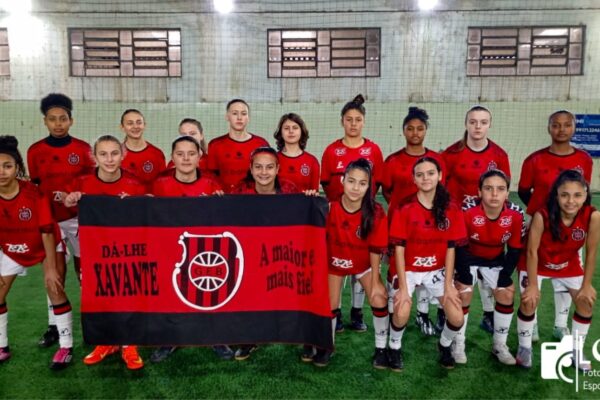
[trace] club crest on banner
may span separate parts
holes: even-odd
[[[180,237],[178,242],[183,248],[181,261],[175,265],[173,273],[173,286],[179,298],[190,307],[201,310],[214,310],[223,306],[234,297],[240,286],[243,277],[244,259],[242,248],[237,238],[229,231],[218,235],[198,235],[184,232]]]

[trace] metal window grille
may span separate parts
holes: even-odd
[[[10,76],[10,57],[7,28],[0,28],[0,76]]]

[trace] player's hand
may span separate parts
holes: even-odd
[[[44,270],[45,285],[49,293],[53,293],[58,295],[60,293],[64,290],[64,288],[58,273],[55,268],[47,266]]]
[[[449,284],[451,285],[446,285],[444,289],[444,295],[442,296],[442,300],[441,303],[444,307],[448,302],[456,307],[461,308],[462,308],[462,301],[459,294],[458,290],[453,286],[455,285]]]
[[[222,190],[217,190],[213,192],[213,195],[222,196],[226,195],[224,194],[226,193]]]
[[[576,293],[575,298],[576,303],[581,301],[585,304],[591,308],[593,307],[596,300],[596,291],[594,287],[590,285],[586,285],[581,287]]]
[[[307,196],[319,196],[319,192],[318,191],[313,189],[308,189],[310,190],[304,190],[302,193]]]
[[[525,305],[531,308],[536,309],[539,302],[540,296],[539,288],[535,285],[529,284],[525,289],[521,297],[521,302]]]
[[[82,192],[72,192],[65,196],[64,203],[65,207],[72,207],[76,205],[81,198],[82,196]]]
[[[394,309],[398,309],[402,308],[406,303],[410,309],[412,302],[412,298],[408,295],[408,291],[406,290],[398,289],[394,295]]]

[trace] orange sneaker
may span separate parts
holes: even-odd
[[[111,346],[99,345],[94,348],[94,350],[83,359],[84,364],[89,365],[93,365],[101,362],[107,355],[113,354],[119,350],[119,346]]]
[[[122,357],[128,369],[135,370],[143,368],[144,364],[142,359],[139,355],[137,350],[137,346],[123,346],[122,351]]]

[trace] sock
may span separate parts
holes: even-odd
[[[8,323],[8,309],[6,303],[0,305],[0,348],[7,347],[8,345],[7,327]]]
[[[584,317],[579,314],[576,311],[573,316],[572,323],[572,333],[574,336],[573,344],[574,348],[573,349],[581,354],[583,350],[583,346],[591,323],[591,317]],[[577,341],[576,339],[575,335],[577,335]]]
[[[363,316],[362,309],[360,308],[351,307],[351,319],[352,321],[359,320],[363,320]]]
[[[393,321],[390,320],[390,325],[391,329],[390,330],[389,345],[390,349],[395,350],[399,350],[401,347],[402,338],[406,327],[406,325],[399,327],[396,326]]]
[[[360,283],[360,282],[353,274],[352,279],[352,307],[355,308],[362,309],[364,305],[365,297],[365,293],[364,289]]]
[[[72,320],[72,309],[68,299],[65,303],[54,305],[53,308],[56,320],[56,325],[58,330],[59,336],[59,344],[61,348],[73,348]]]
[[[513,305],[514,304],[506,305],[497,302],[495,308],[493,320],[494,324],[493,343],[506,344],[510,325],[512,320],[514,310]]]
[[[416,294],[417,306],[417,311],[418,311],[423,314],[428,314],[429,310],[429,296],[427,291],[425,287],[421,286],[417,286],[415,289]]]
[[[568,321],[569,312],[572,302],[572,298],[569,292],[557,291],[554,292],[555,312],[555,320],[554,327],[567,327]]]
[[[458,327],[451,324],[447,320],[444,326],[444,328],[441,334],[439,342],[441,346],[445,347],[449,347],[456,336],[458,332],[461,328],[460,326]]]
[[[47,295],[48,314],[48,324],[49,326],[56,325],[55,315],[53,311],[53,307],[51,301]]]
[[[483,311],[491,314],[488,314],[491,319],[493,317],[494,305],[494,299],[492,290],[483,280],[478,278],[478,285],[482,306]]]
[[[374,330],[375,336],[375,347],[385,349],[388,337],[389,321],[389,316],[388,311],[386,306],[380,308],[372,307],[373,321]]]
[[[465,336],[468,318],[469,316],[469,305],[462,307],[462,311],[464,316],[464,322],[462,326],[456,333],[456,335],[454,339],[455,342],[463,345],[465,344],[466,336]]]
[[[535,320],[535,314],[528,316],[524,315],[519,308],[517,315],[518,316],[517,323],[518,336],[519,346],[531,349],[532,345],[532,335],[533,327]]]

